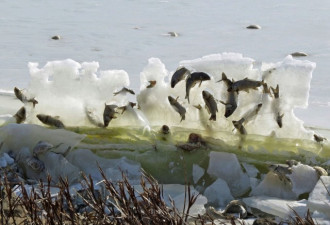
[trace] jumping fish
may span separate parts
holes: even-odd
[[[314,135],[314,140],[317,142],[323,142],[324,140],[328,140],[324,137],[322,137],[318,135],[314,134],[313,137]]]
[[[273,164],[269,166],[270,171],[274,173],[278,176],[281,181],[284,181],[284,183],[291,183],[290,179],[286,176],[292,173],[292,169],[289,165],[285,164]]]
[[[227,91],[230,92],[230,91],[234,91],[238,93],[240,91],[244,91],[249,92],[249,89],[255,89],[255,90],[259,87],[265,82],[263,81],[259,81],[253,80],[246,78],[245,79],[234,82],[230,86]]]
[[[202,93],[206,108],[211,116],[209,120],[217,121],[216,120],[216,112],[218,112],[217,104],[213,96],[213,95],[208,92],[204,90]]]
[[[54,117],[47,115],[43,114],[40,114],[36,115],[39,120],[43,123],[47,125],[52,126],[58,128],[63,128],[65,127],[63,123],[56,117]]]
[[[128,102],[128,104],[124,106],[118,107],[118,109],[122,110],[121,114],[122,114],[127,110],[127,106],[128,107],[134,108],[137,104],[132,102]]]
[[[149,85],[145,88],[153,88],[156,84],[157,82],[154,80],[148,81],[149,83]]]
[[[185,98],[188,99],[188,103],[190,103],[189,97],[190,89],[193,88],[199,81],[199,87],[203,81],[210,80],[210,76],[207,74],[203,72],[195,72],[191,74],[190,75],[186,81],[186,94]]]
[[[282,128],[282,119],[284,115],[283,113],[282,116],[280,112],[279,111],[278,100],[279,102],[279,85],[277,85],[275,89],[272,86],[271,89],[272,91],[276,102],[274,103],[276,103],[275,110],[276,110],[275,115],[275,119],[279,127]]]
[[[246,124],[256,117],[260,110],[262,106],[261,102],[260,104],[257,105],[249,111],[244,114],[243,117],[245,120],[244,119],[244,124]]]
[[[227,86],[227,88],[231,87],[232,83],[233,85],[233,81],[231,81],[231,80],[227,78],[226,74],[223,72],[222,75],[222,79],[216,82],[219,82],[224,81]]]
[[[132,90],[125,87],[123,87],[120,91],[113,93],[115,97],[117,94],[126,93],[127,93],[127,92],[133,95],[135,95],[135,92]]]
[[[22,90],[21,90],[16,87],[15,86],[14,91],[15,95],[18,99],[24,103],[29,102],[30,102],[34,105],[32,106],[35,107],[35,105],[39,102],[33,98],[32,99],[28,99],[23,93]]]
[[[243,125],[243,124],[245,120],[243,117],[242,119],[241,119],[238,121],[232,121],[232,122],[234,126],[239,132],[241,135],[245,135],[247,134],[246,130]]]
[[[38,156],[36,155],[42,154],[48,151],[53,148],[55,148],[53,147],[55,146],[50,143],[43,141],[39,141],[33,149],[33,154],[36,158]]]
[[[231,92],[228,92],[227,102],[220,101],[221,103],[225,105],[225,115],[223,115],[227,118],[233,114],[237,107],[237,93],[233,91],[229,91]]]
[[[182,68],[176,70],[171,79],[171,88],[174,88],[176,84],[180,82],[180,81],[185,79],[186,76],[190,75],[190,71],[184,67],[180,67]]]
[[[26,117],[26,111],[25,107],[21,107],[13,117],[16,119],[16,123],[20,124],[21,123],[25,121]]]
[[[104,111],[103,116],[104,127],[107,127],[109,124],[111,120],[116,118],[115,113],[118,113],[114,110],[117,108],[117,105],[106,105],[105,103],[105,107]]]
[[[179,98],[175,99],[173,97],[169,96],[168,97],[169,102],[174,109],[176,111],[180,114],[181,118],[181,119],[180,123],[183,120],[185,120],[186,109],[180,104],[179,104],[177,100]]]

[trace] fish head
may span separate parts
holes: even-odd
[[[168,102],[169,100],[170,104],[172,104],[176,101],[175,100],[172,96],[168,96]]]

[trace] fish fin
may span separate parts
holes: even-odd
[[[226,105],[228,104],[221,100],[218,101],[224,105]]]
[[[179,98],[179,97],[178,95],[175,100],[176,102]]]
[[[210,115],[210,110],[209,109],[206,104],[205,107],[205,108]]]
[[[199,84],[199,87],[201,87],[202,81],[202,79]]]
[[[222,79],[219,80],[215,82],[218,83],[224,80]]]
[[[209,120],[217,121],[216,120],[216,115],[214,114],[213,116],[212,114]]]
[[[185,120],[185,115],[182,115],[181,118],[180,122],[182,122],[182,120]]]
[[[193,105],[194,107],[200,110],[202,109],[201,105],[200,104],[198,105]]]
[[[247,80],[249,78],[247,77],[246,77],[242,80]]]
[[[249,93],[249,89],[244,89],[245,92]],[[238,92],[238,91],[237,90],[237,92]]]

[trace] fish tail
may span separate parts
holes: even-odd
[[[181,118],[180,122],[182,122],[182,120],[185,120],[185,115],[182,115]]]
[[[216,114],[213,115],[212,114],[209,120],[217,121],[216,120]]]

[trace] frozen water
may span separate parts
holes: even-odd
[[[329,195],[330,187],[330,176],[321,176],[320,180],[317,183],[313,191],[310,193],[308,201],[308,207],[313,211],[317,211],[326,215],[330,221],[330,193]]]
[[[249,178],[247,174],[243,173],[241,166],[235,154],[222,152],[211,152],[210,157],[209,166],[207,170],[207,173],[218,178],[220,178],[226,181],[234,197],[240,196],[247,192],[250,188],[250,182]]]
[[[205,173],[205,169],[201,168],[199,165],[195,164],[193,164],[192,172],[194,184],[195,182],[195,185],[204,174]]]
[[[292,217],[294,214],[293,210],[294,210],[302,217],[304,217],[307,211],[307,206],[306,208],[307,200],[296,201],[292,201],[275,198],[268,197],[264,196],[257,196],[255,197],[244,198],[243,201],[249,206],[253,208],[256,208],[264,212],[268,213],[272,215],[275,215],[283,219],[289,219],[291,215]]]
[[[225,207],[230,201],[234,199],[234,198],[231,193],[230,189],[227,184],[223,179],[219,178],[216,181],[206,188],[204,192],[204,196],[208,199],[209,203],[211,203],[217,206],[221,207]]]

